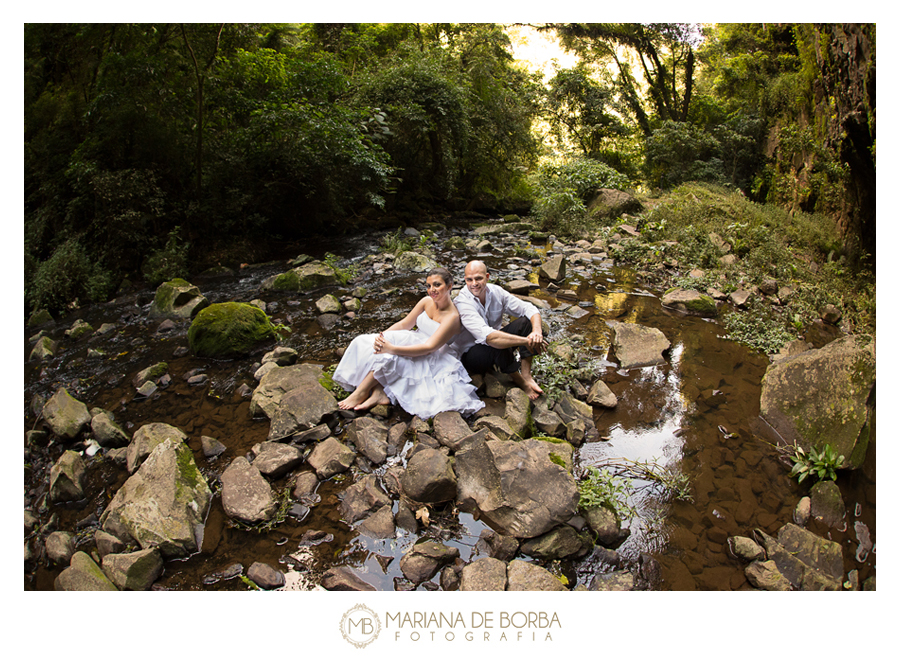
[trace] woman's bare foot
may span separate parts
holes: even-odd
[[[340,409],[347,410],[352,409],[364,402],[367,398],[368,390],[361,390],[359,387],[346,398],[338,402],[338,406]]]
[[[357,411],[360,411],[369,409],[380,404],[390,404],[390,400],[384,392],[384,391],[381,387],[377,387],[373,391],[370,397],[360,404],[359,404],[352,408]]]

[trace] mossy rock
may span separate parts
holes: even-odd
[[[166,317],[168,318],[185,319],[194,317],[199,311],[209,305],[209,301],[200,292],[198,287],[181,278],[176,278],[159,285],[148,315],[152,318]]]
[[[312,261],[273,277],[265,281],[262,286],[262,290],[292,291],[296,292],[337,285],[337,281],[334,269],[322,261]]]
[[[697,315],[703,317],[715,317],[718,313],[715,300],[711,297],[695,290],[687,290],[679,288],[671,288],[662,297],[661,302],[664,307],[668,307],[692,315]]]
[[[265,313],[257,307],[247,303],[226,302],[210,305],[198,313],[194,319],[188,332],[188,338],[191,351],[196,356],[212,358],[228,358],[246,354],[257,344],[276,335],[275,328]]]
[[[28,321],[28,326],[31,327],[38,326],[47,323],[51,323],[55,321],[47,309],[37,309],[31,316]]]

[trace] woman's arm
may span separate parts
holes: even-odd
[[[391,354],[410,357],[430,354],[440,348],[455,336],[461,329],[458,313],[453,313],[445,316],[442,320],[438,329],[423,343],[416,345],[395,346],[383,338],[383,335],[378,337],[383,343],[381,352]],[[376,339],[376,352],[380,341]]]

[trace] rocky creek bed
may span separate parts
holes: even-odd
[[[792,345],[776,361],[725,338],[715,315],[738,311],[746,296],[703,296],[670,289],[666,282],[678,269],[643,274],[615,266],[615,250],[636,231],[627,226],[606,241],[531,243],[522,224],[495,221],[478,226],[419,226],[436,236],[396,258],[376,251],[381,233],[305,248],[303,258],[211,272],[153,290],[134,290],[107,304],[81,308],[62,320],[25,329],[25,589],[538,590],[718,590],[875,589],[874,365],[874,346],[861,346],[828,321],[821,344]],[[340,411],[322,375],[356,334],[382,329],[408,310],[422,294],[422,274],[435,261],[458,274],[473,256],[486,260],[494,281],[538,304],[554,347],[555,367],[580,373],[570,391],[533,402],[501,376],[477,379],[486,408],[468,420],[451,411],[426,422],[389,406],[361,414]],[[199,357],[188,331],[201,309],[233,301],[264,310],[273,325],[291,329],[280,342],[264,337],[244,357]],[[824,397],[824,390],[848,402],[835,413],[826,403],[804,418],[845,452],[852,470],[841,470],[837,483],[797,484],[775,442],[796,439],[799,397]],[[578,485],[592,467],[611,468],[632,484],[624,495],[635,516],[623,519],[609,509],[579,507]],[[682,475],[690,484],[681,498],[633,468],[634,464]],[[339,285],[326,250],[357,276]],[[742,290],[780,304],[776,291]]]

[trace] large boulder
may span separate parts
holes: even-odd
[[[268,521],[274,516],[277,506],[277,500],[271,487],[256,467],[242,456],[234,459],[221,476],[222,486],[222,503],[225,513],[231,518],[247,523],[255,523]]]
[[[163,561],[158,548],[150,548],[130,553],[109,554],[102,558],[102,570],[119,589],[124,590],[141,591],[149,589],[162,572],[163,568]]]
[[[91,423],[91,429],[94,437],[101,447],[112,448],[124,447],[129,444],[130,438],[106,412],[100,412],[93,416]]]
[[[126,542],[135,541],[143,548],[158,547],[164,558],[184,558],[198,551],[203,528],[212,496],[206,481],[195,464],[191,450],[183,441],[168,439],[155,448],[137,471],[122,486],[107,507],[100,519],[102,529]]]
[[[406,469],[400,479],[401,484],[404,494],[415,501],[423,503],[437,503],[455,500],[457,492],[457,477],[453,469],[450,458],[441,451],[426,447],[419,450],[410,458]]]
[[[660,330],[631,323],[613,322],[614,334],[613,347],[621,368],[626,369],[637,367],[660,365],[665,362],[663,354],[670,346],[670,342]]]
[[[126,452],[126,465],[129,473],[134,473],[141,464],[152,452],[157,446],[169,439],[181,442],[186,442],[188,438],[180,429],[166,423],[154,422],[141,426],[134,434]]]
[[[539,271],[540,275],[552,281],[557,282],[564,280],[566,275],[566,260],[564,255],[560,254],[551,257],[542,263]]]
[[[610,189],[598,189],[593,198],[588,204],[588,210],[592,217],[601,218],[613,218],[621,216],[624,213],[634,214],[640,212],[643,208],[642,204],[633,196],[620,190]]]
[[[333,268],[321,261],[316,260],[307,263],[288,271],[270,278],[263,282],[260,290],[270,290],[296,292],[336,285],[337,280]]]
[[[65,388],[59,388],[44,406],[42,413],[45,422],[49,427],[53,434],[65,440],[74,439],[91,421],[91,415],[86,405],[70,395]]]
[[[180,278],[175,278],[160,285],[157,289],[156,294],[149,311],[149,318],[161,318],[188,319],[193,317],[202,309],[209,305],[208,299],[201,294],[198,287]]]
[[[250,411],[253,416],[264,415],[270,418],[274,416],[281,398],[287,392],[310,383],[318,383],[323,373],[320,367],[309,364],[301,364],[292,366],[276,367],[263,375],[252,395],[250,405]]]
[[[80,551],[74,554],[71,560],[70,566],[61,572],[54,582],[54,589],[58,591],[117,591],[116,587],[87,553]]]
[[[337,412],[339,408],[333,395],[326,390],[318,381],[307,380],[281,396],[271,415],[269,440],[280,440],[292,435],[309,430],[319,425],[325,417]]]
[[[427,272],[439,266],[433,259],[428,256],[412,251],[405,251],[398,256],[394,262],[394,267],[397,272]]]
[[[477,511],[482,519],[500,533],[520,538],[536,537],[567,521],[575,514],[578,498],[576,482],[565,466],[558,464],[563,459],[553,459],[550,454],[557,446],[539,440],[506,441],[478,439],[463,451],[456,454],[455,468],[458,478],[458,504],[466,511]]]
[[[715,317],[717,314],[717,309],[715,301],[713,298],[696,290],[687,290],[679,288],[673,288],[665,292],[661,300],[662,307],[671,308],[686,314],[704,317]]]
[[[771,364],[763,378],[760,405],[761,416],[789,443],[796,443],[805,449],[815,446],[819,450],[829,443],[838,455],[844,455],[844,467],[855,468],[861,466],[864,461],[870,433],[869,415],[873,410],[867,405],[875,385],[875,352],[874,343],[862,347],[851,336],[835,341],[820,349],[807,351]]]
[[[211,358],[228,358],[246,354],[261,342],[276,335],[275,329],[265,312],[254,305],[236,302],[225,302],[210,305],[198,313],[192,322],[188,332],[189,347],[195,356]]]
[[[252,463],[262,475],[272,479],[279,479],[301,464],[303,459],[302,452],[294,446],[275,442],[264,442],[253,446],[252,451],[255,457]]]
[[[80,454],[67,449],[50,469],[50,499],[55,502],[62,502],[79,500],[84,497],[83,487],[85,472],[85,466]]]

